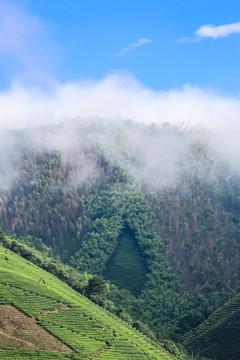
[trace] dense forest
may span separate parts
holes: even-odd
[[[199,136],[192,130],[178,128],[136,125],[128,121],[122,125],[95,121],[89,125],[73,122],[71,127],[60,126],[10,132],[11,141],[1,161],[8,161],[1,174],[0,193],[0,224],[8,235],[15,234],[19,240],[69,265],[82,273],[102,276],[109,284],[109,290],[104,296],[113,301],[118,308],[125,309],[132,317],[148,325],[161,338],[170,338],[175,340],[207,319],[211,313],[240,291],[240,263],[239,258],[240,236],[240,175],[212,148],[210,143]]]

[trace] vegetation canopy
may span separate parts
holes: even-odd
[[[7,165],[1,156],[0,193],[0,224],[11,240],[8,247],[55,275],[95,302],[140,328],[149,327],[145,332],[159,338],[179,341],[185,333],[193,330],[240,291],[240,263],[239,259],[240,241],[240,173],[238,167],[217,151],[210,133],[165,124],[161,127],[140,125],[130,122],[93,121],[73,121],[63,124],[35,129],[9,132],[10,141],[4,157],[9,159]],[[60,299],[54,298],[54,307],[59,306]],[[42,294],[38,293],[40,314]],[[26,244],[41,253],[32,253]],[[39,284],[44,285],[45,278],[39,277]],[[4,235],[0,232],[0,242]]]

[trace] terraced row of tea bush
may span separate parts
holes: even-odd
[[[159,350],[155,349],[150,342],[146,344],[146,340],[141,338],[136,334],[130,335],[130,330],[125,327],[123,323],[116,326],[116,319],[110,317],[106,318],[100,311],[95,311],[95,314],[87,309],[79,308],[74,308],[70,309],[65,309],[61,310],[57,313],[49,313],[39,317],[40,324],[53,334],[63,341],[65,340],[68,345],[77,352],[81,353],[88,357],[104,348],[104,354],[109,357],[108,353],[112,354],[114,351],[116,359],[147,359],[157,359],[159,358],[168,360],[169,356],[165,354],[159,355]],[[84,342],[84,348],[82,345]]]
[[[202,355],[211,357],[215,359],[223,360],[240,359],[240,293],[215,312],[202,324],[192,331],[187,334],[183,337],[183,343],[186,348]]]
[[[36,322],[55,337],[68,346],[71,352],[67,354],[61,354],[54,352],[43,352],[39,350],[9,349],[0,345],[0,358],[9,359],[87,359],[92,357],[97,359],[126,360],[156,359],[166,360],[175,359],[169,353],[142,334],[133,329],[120,319],[105,311],[52,275],[25,260],[18,255],[0,246],[0,304],[10,304],[23,312],[30,317],[37,316]],[[0,328],[0,333],[4,330]]]
[[[146,280],[147,268],[142,254],[137,244],[136,240],[132,234],[126,231],[119,238],[118,242],[118,246],[109,262],[106,270],[104,273],[105,278],[109,280],[113,283],[119,288],[124,288],[130,291],[135,295],[138,295],[141,291]]]
[[[41,313],[44,309],[54,310],[57,306],[62,305],[55,300],[46,298],[45,296],[40,296],[33,292],[27,291],[2,284],[0,284],[0,288],[1,296],[4,300],[1,302],[4,303],[11,304],[22,311],[29,316],[33,316]]]
[[[50,352],[34,350],[23,350],[5,349],[0,347],[0,359],[9,360],[38,360],[42,359],[45,360],[57,360],[72,359],[67,355]],[[73,358],[76,359],[78,358]]]

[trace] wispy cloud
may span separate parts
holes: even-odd
[[[7,0],[0,0],[0,57],[2,61],[5,61],[7,68],[11,64],[11,71],[14,79],[23,79],[27,81],[45,82],[45,79],[48,79],[49,75],[53,73],[54,65],[54,58],[53,54],[56,46],[49,40],[50,36],[49,27],[43,20],[32,14],[27,10],[24,3]]]
[[[183,37],[185,38],[181,38],[177,40],[177,42],[182,43],[194,43],[202,41],[202,39],[198,37],[191,37],[193,38]]]
[[[192,38],[181,38],[177,41],[183,43],[188,42],[198,42],[204,39],[208,38],[217,39],[221,37],[226,37],[231,35],[234,34],[240,33],[240,22],[236,22],[238,23],[234,23],[217,26],[211,24],[209,25],[204,25],[200,26],[198,30],[195,33],[196,36]]]
[[[134,50],[138,47],[142,46],[148,43],[151,43],[152,41],[151,39],[145,38],[141,38],[137,40],[137,42],[131,44],[124,48],[118,53],[115,55],[114,56],[114,57],[123,56],[126,52]]]

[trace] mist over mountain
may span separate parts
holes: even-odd
[[[218,144],[218,131],[189,127],[181,125],[164,123],[160,125],[139,123],[129,120],[115,120],[96,118],[80,118],[52,124],[16,129],[1,130],[1,200],[0,213],[1,225],[8,234],[14,234],[24,243],[42,249],[43,244],[48,247],[49,254],[74,267],[79,271],[102,276],[112,282],[109,298],[129,312],[134,319],[139,319],[157,333],[175,339],[199,324],[240,289],[239,274],[239,189],[240,185],[237,159],[230,157]],[[237,147],[237,141],[231,145]]]
[[[41,0],[0,0],[0,242],[6,247],[1,249],[1,279],[0,308],[6,324],[11,308],[23,322],[27,316],[40,315],[38,322],[33,318],[34,326],[41,326],[70,346],[64,356],[68,358],[105,358],[107,353],[110,359],[170,358],[156,342],[180,360],[188,359],[187,353],[170,340],[183,343],[191,355],[212,357],[221,360],[236,360],[239,356],[239,326],[238,321],[240,282],[240,153],[239,40],[240,28],[237,16],[240,7],[232,2],[231,6],[215,1],[189,2],[185,5],[174,0],[145,2],[128,1],[114,2],[93,0],[65,2]],[[59,299],[56,279],[45,272],[38,281],[28,270],[34,264],[21,265],[22,277],[30,277],[27,283],[17,278],[15,261],[24,264],[11,250],[39,265],[81,293],[76,310],[69,297]],[[21,350],[16,347],[24,338],[24,333],[11,344],[0,323],[0,353],[20,357]],[[140,333],[139,339],[117,322],[112,322],[112,316],[116,316]],[[34,340],[34,350],[22,353],[24,360],[27,353],[40,358],[38,352],[47,348],[44,339],[38,349]],[[94,338],[85,339],[85,356],[79,344],[81,335],[94,330]],[[144,335],[151,336],[138,352],[138,343]],[[41,313],[46,305],[57,312],[46,316]],[[44,277],[56,286],[56,294],[51,298],[51,290]],[[70,328],[67,315],[81,321]],[[133,343],[126,342],[126,334],[132,334]],[[99,306],[112,313],[106,318]],[[26,297],[35,305],[31,310]],[[92,314],[88,312],[89,303],[93,305]],[[52,358],[60,358],[62,354],[51,354]],[[58,323],[63,322],[59,328],[54,325],[56,318]],[[46,317],[55,321],[45,322]],[[95,305],[82,296],[87,296]]]

